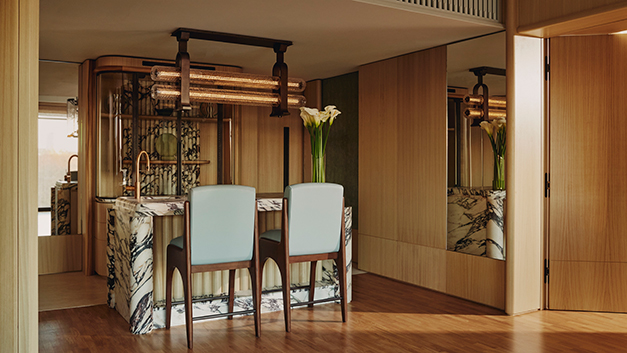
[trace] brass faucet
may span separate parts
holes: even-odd
[[[125,189],[131,191],[135,190],[135,196],[138,201],[141,200],[141,196],[140,173],[140,160],[142,155],[145,154],[147,162],[147,171],[151,170],[150,169],[150,159],[148,153],[144,150],[142,150],[138,155],[136,161],[135,186],[126,186]]]
[[[68,163],[67,174],[65,176],[65,180],[68,182],[72,181],[71,180],[70,161],[71,163],[72,158],[76,157],[77,159],[78,157],[78,155],[76,154],[69,156]]]

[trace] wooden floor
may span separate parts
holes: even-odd
[[[255,339],[252,317],[240,317],[233,320],[216,320],[194,324],[194,351],[201,352],[478,352],[622,352],[627,350],[627,314],[542,311],[514,317],[504,315],[501,311],[438,293],[386,279],[370,274],[353,276],[353,302],[349,304],[349,321],[342,324],[339,305],[331,304],[292,310],[292,333],[285,333],[282,312],[266,313],[262,314],[262,336]],[[101,305],[83,308],[40,312],[39,335],[39,352],[187,352],[184,326],[158,330],[143,336],[129,334],[128,325],[116,311]]]
[[[42,275],[39,276],[39,311],[43,311],[106,304],[107,300],[107,291],[106,278],[98,275],[90,276],[85,276],[81,271],[56,274]]]

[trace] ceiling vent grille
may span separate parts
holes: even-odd
[[[502,0],[356,0],[356,1],[384,6],[411,11],[425,13],[447,17],[457,17],[458,15],[469,16],[484,21],[502,23]]]

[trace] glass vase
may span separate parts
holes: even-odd
[[[313,165],[312,168],[312,182],[319,182],[324,183],[325,181],[325,172],[324,159],[324,155],[320,156],[315,156],[315,154],[312,158]]]
[[[492,186],[494,190],[505,190],[505,181],[504,176],[505,172],[504,165],[504,157],[494,154],[494,172],[493,177]]]

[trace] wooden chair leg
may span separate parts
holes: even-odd
[[[193,318],[192,299],[191,280],[191,276],[184,273],[182,273],[183,280],[184,294],[185,316],[187,336],[187,340],[188,348],[191,349],[193,348]]]
[[[345,322],[348,320],[347,303],[347,275],[345,258],[344,254],[339,254],[339,255],[336,261],[336,264],[338,268],[339,282],[340,287],[341,305],[342,321]]]
[[[261,306],[260,302],[261,294],[261,288],[258,267],[254,266],[249,268],[249,272],[251,280],[252,296],[252,302],[254,311],[253,316],[254,317],[255,333],[256,337],[260,337],[260,329],[261,327],[260,322]]]
[[[166,319],[165,324],[168,329],[171,327],[171,322],[172,300],[172,284],[173,278],[174,268],[167,264],[166,283]]]
[[[315,281],[316,271],[317,261],[311,261],[310,266],[310,277],[309,296],[309,300],[310,302],[314,300],[315,292]],[[307,306],[309,307],[313,307],[313,303],[312,303]]]
[[[233,313],[234,309],[235,290],[235,269],[231,269],[230,271],[229,269],[229,283],[228,296],[229,294],[228,311],[229,313]],[[233,315],[229,315],[228,318],[230,321],[233,317]]]
[[[282,283],[283,298],[284,308],[284,316],[286,332],[291,332],[291,304],[290,277],[290,266],[286,258],[280,265],[279,266],[281,271]]]

